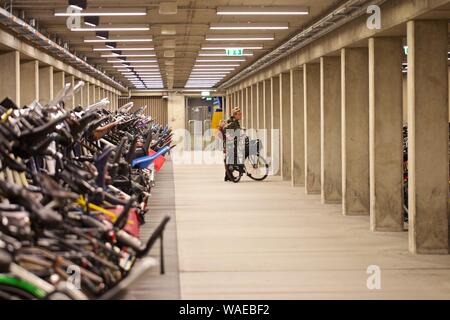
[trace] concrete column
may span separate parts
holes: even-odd
[[[258,85],[258,122],[257,129],[264,129],[264,125],[265,121],[264,116],[265,118],[264,99],[264,82],[259,82]]]
[[[21,107],[20,92],[20,54],[18,51],[8,52],[9,53],[0,54],[0,70],[2,75],[4,75],[0,77],[0,96],[2,100],[8,96],[18,107]]]
[[[28,61],[20,64],[20,78],[21,104],[26,105],[30,104],[34,101],[39,101],[39,62],[36,60],[32,61]]]
[[[280,158],[280,147],[281,149],[280,130],[281,121],[280,118],[280,76],[276,76],[271,78],[271,111],[272,117],[271,126],[272,130],[271,149],[271,160],[273,175],[281,175],[280,166],[281,159]]]
[[[89,83],[88,85],[89,87],[89,104],[91,105],[95,103],[96,101],[97,103],[95,89],[95,85]]]
[[[291,180],[291,135],[291,103],[290,72],[280,74],[280,127],[281,149],[281,172],[283,180]]]
[[[229,114],[231,106],[230,100],[231,98],[231,94],[227,94],[229,95],[226,95],[225,100],[225,109],[224,111],[225,119],[228,114]]]
[[[321,149],[320,126],[320,64],[305,64],[303,69],[304,73],[304,101],[305,133],[305,190],[307,194],[321,194]]]
[[[265,148],[266,154],[267,156],[271,155],[271,140],[272,118],[272,94],[271,81],[270,79],[268,80],[264,80],[264,106],[265,114],[264,119],[265,121],[264,128],[266,131],[265,144]]]
[[[53,76],[54,78],[53,82],[54,86],[54,97],[56,97],[64,87],[65,85],[65,72],[61,71],[56,71]]]
[[[83,88],[83,108],[84,108],[90,105],[90,87],[89,83],[86,82]]]
[[[332,203],[341,203],[342,199],[342,164],[341,141],[341,66],[340,57],[322,57],[320,61],[321,71],[321,91],[320,95],[321,99],[321,199],[323,204]]]
[[[247,112],[247,91],[245,87],[243,90],[242,88],[242,105],[241,109],[243,116],[242,120],[241,121],[241,126],[245,127],[247,126],[246,124],[248,115]]]
[[[247,100],[246,104],[247,108],[246,107],[247,112],[246,123],[246,128],[249,129],[252,127],[252,93],[251,86],[246,88],[246,94]]]
[[[102,94],[102,88],[98,86],[96,86],[96,92],[97,102],[103,99],[104,98]]]
[[[292,177],[291,181],[293,186],[305,186],[305,134],[304,127],[305,123],[304,114],[304,82],[303,71],[299,69],[293,69],[290,73],[290,81],[291,117],[291,171]]]
[[[74,106],[82,106],[83,104],[84,94],[84,90],[83,88],[77,92],[74,97]],[[73,83],[77,83],[79,81],[74,79],[76,81]]]
[[[68,110],[72,110],[75,106],[75,95],[72,97],[73,98],[66,101],[66,109]],[[70,83],[72,86],[72,88],[75,84],[75,77],[72,75],[71,75],[66,78],[66,83]]]
[[[403,135],[402,131],[403,121],[403,100],[402,96],[403,76],[401,68],[403,58],[402,47],[402,38],[370,38],[369,43],[369,133],[370,157],[370,223],[372,231],[403,231]]]
[[[367,48],[344,48],[341,53],[342,117],[342,179],[343,181],[342,192],[343,215],[365,215],[369,214],[369,115],[368,52]]]
[[[448,45],[448,27],[447,20],[411,21],[407,23],[407,34],[409,51],[408,58],[408,115],[409,137],[409,156],[408,160],[409,172],[409,248],[412,253],[425,254],[448,254],[448,179],[449,175],[448,140],[449,131],[448,126],[449,109],[448,98],[448,63],[447,59]]]
[[[44,105],[54,99],[54,91],[53,74],[54,70],[52,66],[48,66],[39,69],[39,99]]]
[[[251,86],[252,90],[252,124],[251,128],[253,129],[257,129],[258,125],[258,86],[259,85],[255,84]]]

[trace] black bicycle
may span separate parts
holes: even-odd
[[[246,135],[244,138],[244,148],[242,148],[242,143],[239,143],[239,140],[236,136],[233,141],[226,146],[225,159],[225,163],[226,173],[230,181],[236,183],[240,182],[244,174],[253,180],[258,181],[263,181],[269,176],[269,166],[266,160],[261,155],[261,151],[263,148],[262,143],[259,139],[251,140]]]

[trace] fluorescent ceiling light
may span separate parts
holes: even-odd
[[[110,8],[112,9],[106,8],[90,8],[86,10],[82,10],[81,8],[77,8],[82,12],[67,13],[66,10],[56,10],[54,15],[60,17],[79,16],[83,17],[96,16],[147,16],[147,9],[143,8],[124,8],[116,9]]]
[[[270,41],[275,39],[273,35],[207,35],[205,39],[208,41]]]
[[[111,63],[115,64],[122,63],[155,63],[158,61],[156,60],[127,60],[123,59],[125,60],[107,60],[107,63]]]
[[[210,25],[210,29],[213,30],[285,30],[289,29],[289,27],[288,23],[211,23]]]
[[[191,71],[195,72],[212,71],[234,71],[234,68],[207,68],[209,69],[203,68],[196,68]]]
[[[129,67],[133,68],[146,67],[152,67],[151,65],[136,65],[132,66],[124,65],[113,65],[114,68],[124,68]],[[157,68],[160,66],[154,65],[153,67],[156,68]]]
[[[308,15],[310,11],[309,7],[303,6],[292,6],[288,7],[217,7],[217,15]]]
[[[198,62],[202,62],[200,63],[207,62],[244,62],[247,60],[243,59],[199,59],[195,61]]]
[[[128,54],[130,55],[124,54],[113,54],[115,53],[108,55],[101,55],[102,58],[111,58],[128,57],[135,57],[133,58],[142,57],[154,57],[157,55],[155,54]]]
[[[199,53],[199,57],[226,57],[229,56],[225,53]],[[255,54],[251,53],[245,53],[241,56],[252,56]]]
[[[90,28],[72,28],[71,31],[78,32],[86,32],[107,31],[149,31],[151,27],[147,24],[145,25],[134,25],[112,26],[104,25],[96,27]]]
[[[153,48],[94,48],[93,51],[148,51],[152,51],[155,49]]]
[[[214,46],[209,45],[205,45],[200,49],[205,50],[225,50],[231,48],[240,48],[246,50],[259,50],[263,49],[263,45],[247,46],[238,45],[234,44],[233,46],[220,46],[212,45]]]
[[[193,66],[195,67],[194,68],[211,67],[238,67],[241,65],[237,64],[197,64]]]
[[[84,40],[85,43],[95,43],[114,42],[118,43],[131,42],[152,42],[153,40],[152,38],[148,36],[144,37],[132,37],[128,38],[108,37],[98,38],[98,35],[96,39],[96,37],[85,37]]]

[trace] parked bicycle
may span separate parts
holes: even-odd
[[[116,112],[107,111],[109,100],[103,100],[93,105],[71,111],[64,110],[64,101],[70,99],[84,85],[81,81],[75,86],[67,85],[55,99],[44,106],[36,102],[19,109],[11,100],[7,99],[0,103],[0,300],[33,299],[109,299],[114,298],[155,265],[155,260],[146,256],[159,239],[160,243],[160,269],[164,273],[163,233],[170,217],[164,217],[149,239],[143,240],[140,236],[140,228],[149,212],[151,191],[155,185],[154,176],[161,165],[161,160],[171,150],[172,134],[171,130],[142,115],[144,108],[133,109],[132,103]]]
[[[225,149],[225,163],[226,173],[230,181],[236,183],[240,182],[243,176],[246,175],[251,179],[257,181],[263,181],[269,176],[269,166],[266,160],[261,155],[261,150],[264,148],[260,139],[251,140],[248,136],[245,135],[240,137],[236,136],[230,141],[226,142]]]

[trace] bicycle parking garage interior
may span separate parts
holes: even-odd
[[[0,0],[0,300],[356,300],[450,300],[449,205],[449,150],[450,0],[161,0],[110,1],[106,0]]]

